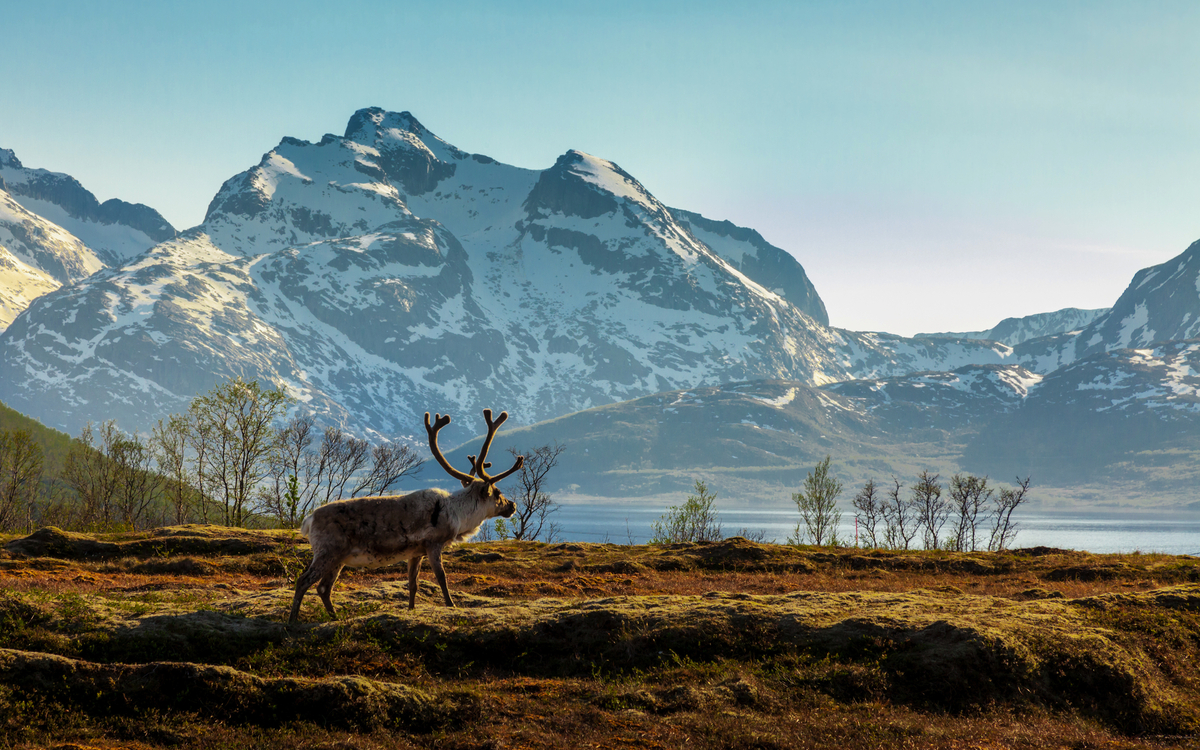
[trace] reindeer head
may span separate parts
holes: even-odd
[[[466,473],[452,467],[440,450],[437,443],[437,435],[440,430],[451,422],[450,416],[437,414],[431,425],[429,412],[425,413],[425,425],[429,439],[431,453],[446,472],[461,482],[464,488],[471,488],[477,502],[493,503],[489,517],[501,516],[508,519],[516,512],[516,505],[504,496],[496,486],[497,483],[522,468],[524,457],[518,455],[513,466],[508,470],[492,477],[485,471],[493,465],[485,460],[495,434],[507,418],[507,412],[503,412],[493,422],[491,409],[483,409],[483,415],[488,429],[486,438],[478,456],[469,456],[472,466],[471,472]]]
[[[504,496],[498,488],[490,484],[485,484],[483,491],[484,501],[492,503],[493,507],[490,516],[493,517],[499,516],[505,518],[510,518],[516,511],[516,504]]]

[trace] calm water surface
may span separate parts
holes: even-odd
[[[1160,552],[1172,554],[1200,555],[1200,516],[1072,514],[1018,511],[1015,517],[1019,528],[1014,547],[1046,546],[1097,552]],[[559,539],[565,541],[644,543],[652,536],[652,524],[666,512],[663,506],[621,505],[571,505],[561,505],[553,520],[561,526]],[[799,519],[796,510],[718,510],[723,534],[730,537],[743,528],[752,532],[763,531],[767,541],[785,542],[792,533]],[[853,515],[844,511],[841,537],[853,541],[855,532]]]

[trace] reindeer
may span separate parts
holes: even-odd
[[[330,594],[344,566],[375,568],[407,560],[409,608],[414,610],[419,566],[423,557],[428,557],[448,607],[455,607],[447,586],[441,555],[446,546],[471,538],[485,521],[498,516],[511,518],[517,506],[502,495],[495,484],[522,468],[524,456],[518,456],[512,468],[496,476],[487,475],[487,454],[496,433],[508,416],[505,411],[493,422],[490,408],[482,411],[488,430],[478,457],[468,456],[473,468],[468,474],[452,467],[438,448],[437,433],[452,421],[449,415],[436,415],[433,425],[427,412],[424,421],[432,454],[445,471],[461,482],[463,489],[452,493],[434,487],[402,495],[366,497],[332,502],[317,509],[301,524],[301,534],[310,540],[314,558],[298,578],[288,623],[296,622],[303,596],[314,583],[327,611],[336,620]]]

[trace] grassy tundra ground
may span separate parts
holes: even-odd
[[[333,595],[342,619],[330,621],[311,592],[296,626],[285,625],[293,579],[306,562],[308,547],[291,533],[188,526],[148,533],[85,536],[44,529],[25,539],[10,536],[0,558],[0,747],[119,748],[222,748],[275,746],[321,748],[677,747],[746,748],[802,747],[1077,748],[1200,747],[1200,559],[1151,555],[1096,555],[1047,549],[969,554],[811,549],[756,544],[739,538],[699,545],[639,546],[505,542],[461,545],[445,564],[459,608],[448,610],[426,569],[415,613],[407,611],[403,569],[345,573]]]

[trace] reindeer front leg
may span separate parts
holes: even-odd
[[[442,545],[426,547],[426,552],[445,599],[446,606],[451,607],[456,607],[449,592],[444,570],[441,559],[442,549]]]
[[[321,578],[321,571],[315,564],[315,559],[306,568],[297,579],[293,601],[288,622],[291,624],[297,621],[303,597],[309,588]]]

